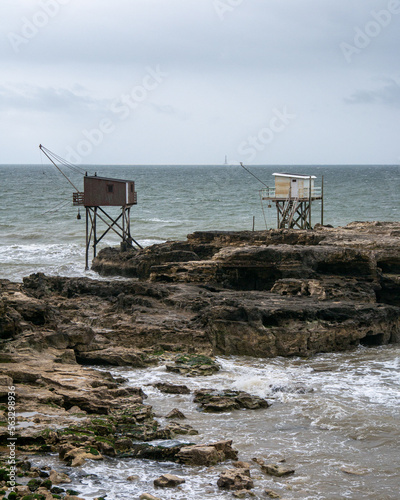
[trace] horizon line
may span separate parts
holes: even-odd
[[[229,164],[219,163],[77,163],[76,166],[122,166],[205,166],[240,167],[240,164],[228,163]],[[271,163],[269,164],[264,163],[260,164],[247,164],[248,166],[255,167],[263,167],[300,166],[313,167],[336,166],[400,166],[400,163]],[[24,163],[0,163],[0,166],[18,166],[23,165],[42,166],[50,166],[50,164],[32,163],[22,162]]]

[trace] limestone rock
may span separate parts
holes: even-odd
[[[282,497],[276,492],[268,488],[266,488],[265,490],[264,488],[264,493],[269,497],[273,499],[278,499]]]
[[[244,489],[240,489],[242,490],[233,491],[232,495],[236,498],[241,498],[254,497],[256,496],[252,491]]]
[[[185,483],[185,479],[179,477],[171,474],[163,474],[158,478],[154,480],[154,486],[159,487],[165,488],[168,487],[175,487],[181,484]]]
[[[152,495],[148,493],[144,493],[140,495],[140,500],[161,500],[161,499]]]
[[[69,483],[71,482],[71,480],[67,474],[55,471],[56,470],[51,470],[50,473],[50,477],[49,477],[52,483],[56,485],[60,484]]]
[[[181,448],[177,456],[179,461],[188,465],[198,465],[209,466],[214,465],[220,462],[224,461],[225,457],[224,457],[223,453],[219,452],[215,447],[207,445],[194,445],[192,446],[186,446]]]
[[[13,386],[13,379],[9,376],[8,375],[0,374],[0,386],[7,387]]]
[[[234,461],[232,465],[237,468],[242,469],[250,470],[251,464],[247,462],[239,461],[235,462]]]
[[[289,467],[287,467],[277,464],[261,464],[261,469],[264,473],[278,477],[287,476],[295,473],[295,470]]]
[[[216,391],[205,389],[195,391],[194,403],[195,402],[199,403],[202,409],[207,412],[219,412],[235,410],[242,408],[243,409],[251,409],[268,408],[269,406],[268,402],[262,398],[240,391]]]
[[[96,460],[103,460],[103,457],[97,450],[93,449],[91,451],[84,448],[73,448],[65,453],[60,452],[60,456],[68,463],[73,467],[76,467],[84,464],[87,459]]]
[[[238,452],[232,448],[232,440],[226,440],[208,444],[201,444],[182,447],[177,455],[177,460],[188,465],[203,465],[207,466],[214,465],[219,462],[222,462],[229,459],[236,460],[238,455]]]
[[[169,431],[174,435],[197,435],[198,431],[193,428],[192,426],[174,422],[171,423],[165,428]]]
[[[217,482],[218,487],[229,490],[248,490],[254,487],[254,483],[250,476],[250,472],[246,469],[240,469],[236,468],[227,470],[221,473],[219,478]]]
[[[188,394],[190,393],[190,389],[185,385],[176,385],[166,382],[160,382],[153,385],[159,390],[164,393],[173,394]]]
[[[47,277],[37,274],[25,279],[23,285],[1,281],[0,322],[15,321],[12,335],[19,336],[22,331],[28,333],[19,342],[41,348],[74,349],[81,363],[106,362],[137,365],[143,360],[138,350],[152,346],[154,350],[179,348],[204,349],[226,355],[234,354],[267,357],[279,355],[309,355],[313,353],[349,349],[359,344],[378,345],[398,341],[400,337],[398,314],[400,291],[399,223],[352,223],[343,228],[320,227],[315,231],[278,230],[249,232],[212,231],[192,233],[184,242],[169,242],[144,249],[135,253],[111,251],[114,268],[118,267],[118,256],[126,264],[129,259],[142,279],[154,278],[155,282],[108,283],[78,278]],[[206,363],[196,367],[169,363],[167,368],[183,374],[199,374],[212,373]],[[130,357],[114,350],[122,343],[129,350]],[[38,326],[44,326],[46,331],[37,332]]]
[[[137,350],[120,347],[107,348],[107,349],[84,352],[81,351],[78,356],[78,360],[81,364],[90,365],[101,365],[122,366],[145,367],[146,365],[141,352]]]
[[[175,358],[174,364],[167,364],[166,367],[167,371],[181,374],[189,376],[204,376],[211,375],[219,371],[220,367],[212,358],[202,355],[180,355]]]
[[[21,288],[19,291],[15,291],[7,296],[7,306],[9,309],[13,309],[18,312],[18,313],[24,321],[29,322],[36,326],[43,325],[51,321],[53,314],[48,304],[35,298],[28,296]]]
[[[166,416],[165,418],[174,419],[185,419],[186,417],[179,409],[175,408],[169,412]]]
[[[6,400],[10,391],[8,388],[13,386],[13,380],[10,376],[4,375],[0,375],[0,398],[4,398],[4,400]]]
[[[54,359],[55,364],[56,363],[71,364],[77,364],[75,353],[76,352],[72,349],[65,349],[61,354]]]

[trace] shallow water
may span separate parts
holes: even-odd
[[[141,386],[147,395],[146,404],[151,404],[161,423],[168,423],[163,416],[178,407],[188,418],[183,422],[200,431],[198,436],[177,436],[177,441],[210,442],[222,439],[232,439],[234,448],[239,451],[239,460],[250,461],[254,456],[272,463],[285,459],[287,464],[295,469],[295,474],[286,478],[275,478],[263,474],[254,463],[252,469],[256,498],[265,498],[264,488],[273,489],[285,499],[317,499],[336,500],[340,498],[376,500],[397,500],[400,475],[400,371],[400,345],[371,348],[361,348],[349,353],[317,355],[309,359],[257,359],[237,357],[218,358],[222,370],[211,377],[192,378],[166,372],[164,367],[141,369],[116,368],[109,371],[115,375],[126,377],[130,386]],[[165,499],[195,499],[232,498],[232,494],[218,489],[216,485],[220,472],[232,466],[228,463],[209,468],[185,466],[173,463],[126,459],[107,459],[103,462],[89,463],[73,471],[73,486],[88,500],[107,493],[107,499],[137,498],[145,491]],[[160,381],[186,385],[192,390],[200,388],[239,389],[264,397],[272,404],[267,410],[242,410],[219,414],[201,413],[192,401],[193,395],[178,395],[164,394],[150,385]],[[178,489],[157,490],[153,486],[153,480],[163,473],[171,473],[186,478],[186,482]],[[53,466],[64,468],[57,458]],[[126,479],[131,475],[138,476],[133,482]],[[42,458],[42,464],[47,463],[49,458]]]

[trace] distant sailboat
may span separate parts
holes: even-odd
[[[228,165],[227,155],[225,155],[225,158],[224,165]]]

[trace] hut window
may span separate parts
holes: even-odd
[[[113,184],[109,184],[108,183],[107,188],[108,193],[113,193]]]
[[[131,191],[132,192],[134,192],[134,184],[132,184],[130,185]]]

